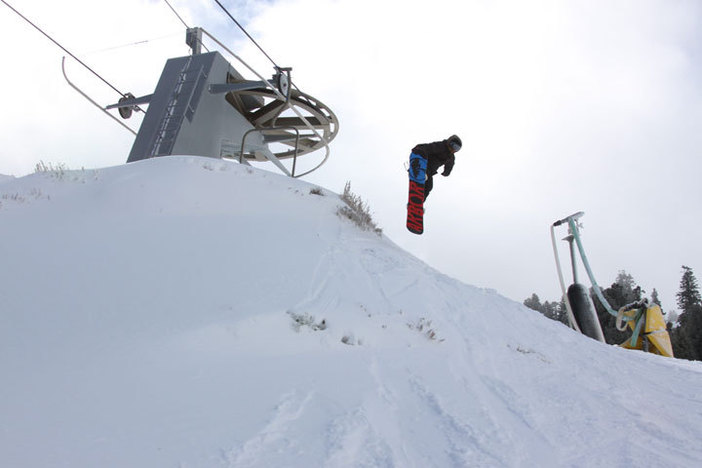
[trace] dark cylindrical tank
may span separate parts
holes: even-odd
[[[581,331],[586,335],[604,343],[604,339],[600,324],[593,304],[587,289],[583,284],[575,283],[568,288],[567,295],[576,320]]]

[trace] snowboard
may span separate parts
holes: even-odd
[[[423,233],[423,217],[424,211],[423,207],[424,197],[424,187],[426,176],[427,160],[420,155],[411,152],[408,171],[409,175],[409,192],[407,208],[407,220],[406,225],[408,230],[413,233],[419,235]]]

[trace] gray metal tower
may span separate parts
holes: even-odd
[[[287,175],[298,177],[313,171],[325,162],[329,153],[328,144],[338,133],[338,121],[333,112],[319,101],[291,86],[289,68],[279,68],[271,80],[247,80],[218,52],[200,53],[202,33],[208,33],[200,28],[188,29],[186,41],[192,48],[192,55],[168,60],[153,94],[137,98],[129,96],[106,108],[117,108],[123,118],[128,118],[134,106],[148,104],[148,108],[128,158],[127,162],[168,155],[193,155],[217,158],[234,158],[245,164],[252,160],[272,162]],[[302,174],[296,174],[296,158],[319,149],[325,149],[327,154],[319,165]],[[280,160],[293,158],[292,171],[285,167]]]

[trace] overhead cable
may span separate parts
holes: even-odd
[[[84,67],[92,73],[107,85],[121,96],[125,96],[126,95],[119,90],[91,68],[58,42],[45,32],[39,27],[4,0],[0,0],[4,4],[19,16],[42,34],[65,52]]]
[[[170,3],[168,0],[164,0],[165,2],[171,10],[186,28],[186,29],[190,29],[189,25],[184,21],[182,17],[181,17]]]
[[[214,0],[220,7],[229,17],[242,31],[256,46],[268,59],[278,70],[280,68],[275,62],[245,29],[229,12],[222,4],[219,0]]]

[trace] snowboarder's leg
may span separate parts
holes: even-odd
[[[427,160],[423,156],[413,153],[410,154],[409,174],[409,178],[420,184],[424,183],[426,176]]]

